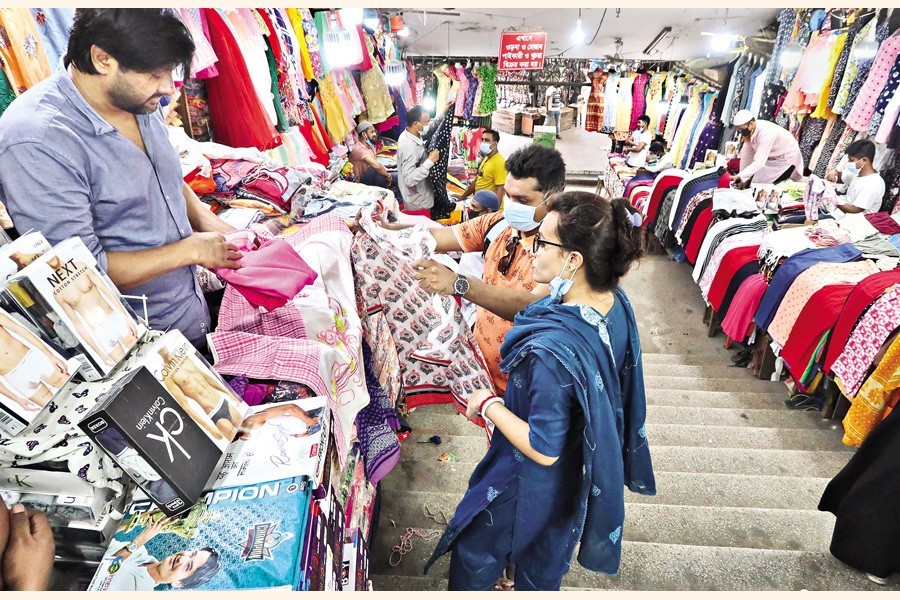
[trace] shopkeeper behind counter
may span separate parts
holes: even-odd
[[[172,11],[160,9],[78,9],[75,15],[63,68],[16,99],[0,119],[0,196],[19,231],[40,230],[52,244],[79,235],[117,286],[127,295],[147,295],[150,326],[159,330],[178,328],[199,347],[212,327],[207,303],[195,276],[196,265],[212,268],[239,268],[240,253],[222,235],[233,229],[207,209],[182,179],[179,157],[170,143],[159,109],[161,98],[175,93],[172,72],[176,67],[188,68],[195,46],[185,26]],[[133,300],[134,309],[143,314],[142,302]]]
[[[832,182],[846,185],[845,195],[838,195],[839,201],[838,208],[845,213],[874,213],[880,210],[886,186],[884,180],[874,168],[873,164],[876,148],[874,143],[869,140],[857,140],[848,145],[846,161],[841,170],[829,171],[826,175],[826,179]]]
[[[750,182],[758,184],[779,183],[788,179],[799,180],[803,173],[803,158],[797,141],[789,131],[774,123],[758,119],[748,110],[739,110],[732,121],[743,141],[740,151],[740,172],[732,177],[739,187],[746,188]]]

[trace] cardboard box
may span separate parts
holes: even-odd
[[[168,515],[179,515],[195,504],[217,473],[225,457],[225,452],[249,408],[214,371],[180,331],[164,333],[137,362],[133,372],[120,379],[78,426],[116,461],[161,508]]]
[[[39,337],[21,315],[12,314],[0,308],[0,406],[0,428],[12,436],[17,435],[33,422],[45,407],[59,394],[78,371],[81,365],[77,359],[65,359],[58,350]]]
[[[108,277],[98,269],[95,258],[78,237],[64,240],[9,278],[7,290],[21,309],[49,340],[61,347],[68,358],[74,358],[82,362],[81,375],[90,381],[97,381],[107,376],[128,354],[147,329],[137,320],[128,304],[122,300],[118,291]]]
[[[4,282],[27,266],[37,258],[53,248],[40,232],[30,232],[3,246],[0,249],[0,281]]]
[[[209,490],[190,512],[165,524],[157,534],[147,539],[137,537],[166,517],[148,498],[137,498],[130,505],[92,580],[89,591],[151,591],[166,583],[161,589],[180,590],[293,590],[299,580],[301,547],[306,531],[310,489],[309,481],[304,478],[294,478],[249,486]],[[147,565],[157,565],[168,575],[165,582],[159,581],[147,570]]]

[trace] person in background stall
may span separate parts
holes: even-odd
[[[369,121],[363,121],[355,127],[359,141],[350,153],[349,158],[353,168],[354,176],[357,182],[367,185],[389,189],[393,186],[393,179],[391,175],[383,164],[376,159],[375,144],[378,138],[378,133],[374,126]]]
[[[846,151],[846,162],[841,170],[830,170],[826,175],[827,180],[836,183],[844,184],[846,188],[845,194],[838,197],[847,200],[836,207],[845,213],[863,213],[870,214],[880,211],[886,186],[884,180],[874,168],[873,164],[876,148],[874,143],[869,140],[856,140],[849,145]]]
[[[743,109],[734,114],[733,124],[743,141],[740,150],[740,171],[732,177],[733,184],[744,190],[751,182],[756,184],[777,183],[791,179],[796,181],[801,178],[804,168],[802,156],[798,142],[789,131],[774,123],[763,120],[757,120],[749,110]]]
[[[482,139],[478,153],[483,157],[478,165],[476,178],[470,182],[468,188],[463,194],[455,198],[460,201],[464,201],[477,192],[487,190],[493,192],[499,199],[501,203],[504,197],[504,186],[507,175],[505,164],[505,159],[498,151],[498,145],[500,138],[500,133],[492,129],[486,129],[482,134]]]
[[[397,177],[405,211],[426,211],[434,207],[434,192],[428,179],[430,169],[439,160],[440,152],[436,149],[427,153],[423,134],[428,131],[432,121],[427,111],[420,105],[415,105],[407,111],[408,127],[398,138],[397,159]]]
[[[560,117],[563,104],[562,95],[564,90],[554,86],[549,86],[545,92],[547,116],[553,119],[556,133],[556,139],[561,139],[560,130]]]
[[[426,572],[441,555],[451,552],[448,590],[490,590],[510,560],[515,563],[515,590],[558,590],[578,544],[578,561],[587,569],[613,574],[619,569],[625,511],[624,486],[639,494],[655,495],[655,482],[645,427],[646,405],[639,338],[635,316],[619,283],[641,254],[635,215],[625,199],[610,201],[588,192],[565,192],[551,197],[538,232],[533,236],[533,279],[550,288],[550,294],[519,311],[501,349],[502,367],[512,382],[502,397],[484,389],[468,397],[468,418],[487,417],[496,425],[490,447],[472,475],[468,489],[425,568]]]
[[[642,171],[656,174],[668,169],[674,168],[674,161],[672,155],[666,152],[665,145],[663,141],[657,139],[651,142],[648,151],[646,164],[637,171]]]
[[[50,586],[55,556],[55,542],[49,522],[45,514],[27,508],[21,504],[14,504],[10,510],[2,499],[0,499],[0,591],[47,591]]]
[[[0,117],[0,195],[18,231],[39,230],[51,244],[79,235],[118,288],[131,296],[146,295],[151,328],[159,330],[180,329],[197,347],[205,347],[207,335],[213,328],[207,301],[196,279],[196,267],[238,269],[241,256],[235,246],[226,242],[224,234],[234,229],[212,213],[183,181],[179,156],[170,144],[166,126],[159,110],[161,99],[174,94],[173,69],[188,69],[195,47],[188,30],[175,13],[167,9],[76,9],[62,69],[18,97]],[[128,300],[139,314],[144,314],[140,298]]]
[[[632,135],[632,140],[624,142],[623,147],[626,154],[627,154],[626,163],[633,168],[638,168],[642,167],[646,164],[649,147],[653,139],[650,129],[650,118],[646,115],[641,115],[638,120],[638,129]]]

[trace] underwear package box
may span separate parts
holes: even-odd
[[[124,518],[96,572],[88,591],[247,590],[259,589],[294,590],[302,576],[300,565],[301,545],[305,536],[310,504],[310,481],[305,478],[292,478],[252,485],[211,490],[187,513],[160,526],[165,516],[149,499],[136,498],[126,510]],[[157,533],[145,541],[138,536],[149,528],[158,529]],[[159,581],[161,574],[170,575],[164,583]]]
[[[13,241],[0,247],[0,281],[4,282],[42,255],[53,248],[40,232],[30,232]]]
[[[322,482],[330,425],[330,414],[325,396],[309,398],[251,407],[238,436],[227,449],[225,460],[211,485],[213,489],[251,484],[264,480],[274,480],[292,477],[307,476],[315,486]]]
[[[20,314],[7,312],[0,307],[0,397],[0,428],[14,437],[34,421],[44,408],[60,394],[79,369],[80,364],[77,360],[64,358],[58,350],[39,337],[37,329]]]
[[[116,287],[98,267],[93,255],[78,237],[61,242],[9,278],[6,292],[17,304],[20,312],[26,315],[41,331],[46,338],[61,347],[67,358],[76,358],[81,364],[80,375],[89,381],[97,381],[107,376],[128,354],[147,329],[139,323],[129,305],[123,301]]]
[[[93,410],[79,423],[79,427],[90,437],[169,515],[184,513],[196,503],[218,472],[229,444],[233,440],[249,409],[248,405],[232,391],[180,331],[174,330],[162,335],[111,390],[99,399]]]

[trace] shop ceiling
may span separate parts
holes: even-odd
[[[461,56],[497,56],[501,32],[507,30],[547,32],[549,44],[548,56],[561,55],[570,58],[601,58],[615,53],[615,40],[622,39],[621,57],[630,60],[649,59],[682,61],[707,58],[712,40],[700,32],[723,32],[753,37],[763,29],[774,23],[779,9],[728,8],[677,9],[580,8],[585,41],[578,46],[571,41],[579,15],[579,8],[531,8],[433,9],[402,9],[404,22],[411,32],[404,42],[408,55]],[[707,64],[721,64],[729,61],[733,56],[712,53]],[[671,29],[647,55],[643,52],[667,26]]]

